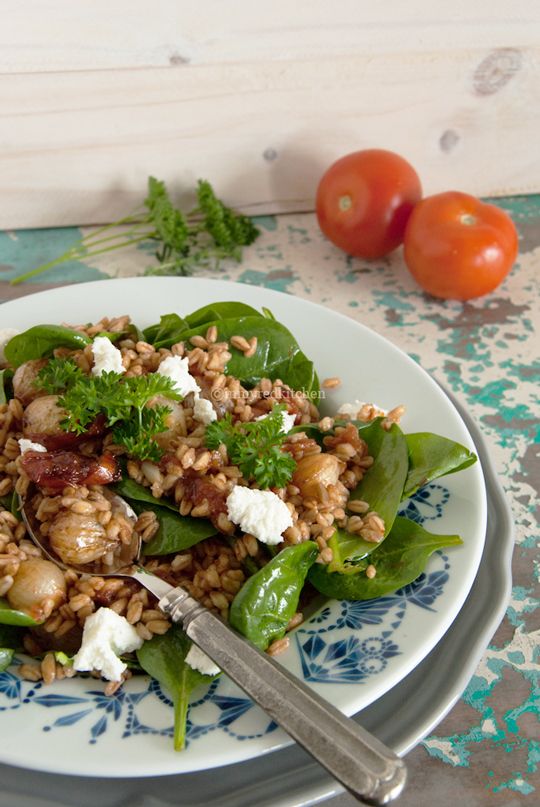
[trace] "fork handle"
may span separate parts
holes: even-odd
[[[256,703],[320,764],[354,796],[368,805],[386,805],[400,794],[406,782],[406,768],[404,762],[378,740],[310,689],[271,657],[233,629],[225,620],[208,610],[183,590],[176,589],[160,601],[160,607],[169,614],[174,621],[181,621],[188,636]]]

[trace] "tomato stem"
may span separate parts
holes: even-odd
[[[463,214],[460,219],[462,224],[469,226],[473,226],[477,223],[476,217],[471,214]]]
[[[343,195],[345,196],[341,196],[339,200],[338,205],[341,210],[347,210],[351,207],[352,203],[351,197],[348,195]]]

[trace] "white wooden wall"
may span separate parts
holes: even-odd
[[[165,180],[178,201],[185,202],[198,177],[207,179],[228,203],[251,214],[312,210],[318,179],[333,159],[365,146],[389,148],[409,159],[420,173],[426,194],[454,188],[484,196],[540,192],[540,4],[535,0],[346,0],[95,0],[0,0],[0,229],[109,222],[124,215],[144,198],[149,173]]]

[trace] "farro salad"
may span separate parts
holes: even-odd
[[[157,607],[156,599],[134,581],[114,575],[135,559],[141,538],[143,567],[170,583],[183,586],[262,649],[274,655],[288,647],[288,633],[302,622],[305,609],[317,596],[361,601],[385,595],[418,578],[433,551],[462,541],[457,535],[432,535],[415,522],[396,515],[401,502],[432,479],[469,467],[477,457],[456,442],[430,433],[403,434],[399,424],[406,411],[399,404],[389,412],[356,400],[321,418],[317,404],[325,389],[339,386],[339,378],[318,380],[312,361],[305,356],[291,333],[265,309],[260,312],[242,302],[211,303],[185,317],[169,314],[141,332],[128,316],[82,325],[38,325],[21,334],[6,332],[0,391],[0,669],[9,665],[16,650],[33,657],[18,669],[22,677],[46,682],[88,674],[107,680],[105,693],[112,695],[132,674],[147,672],[169,688],[175,704],[175,747],[183,748],[188,698],[195,686],[212,681],[220,672]],[[52,563],[28,537],[20,513],[20,497],[28,503],[47,548],[67,569]]]

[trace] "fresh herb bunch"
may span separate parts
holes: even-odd
[[[199,266],[217,268],[222,259],[230,258],[240,261],[242,256],[242,247],[250,245],[259,236],[259,231],[247,216],[235,213],[216,197],[211,186],[207,181],[199,180],[197,188],[198,205],[186,214],[172,205],[164,182],[149,176],[148,195],[143,204],[118,221],[100,228],[75,243],[58,258],[12,281],[16,284],[62,263],[90,257],[144,241],[159,242],[155,254],[159,264],[155,267],[147,267],[145,275],[189,275]],[[120,233],[107,235],[110,229],[127,224],[127,229]]]
[[[166,430],[165,419],[171,410],[167,406],[157,405],[150,408],[146,405],[154,396],[161,394],[172,400],[182,400],[182,396],[174,391],[174,383],[170,378],[157,373],[126,378],[120,373],[110,372],[90,377],[83,373],[73,360],[69,359],[51,359],[48,365],[41,369],[34,385],[48,394],[59,394],[58,406],[65,407],[66,415],[60,425],[64,430],[82,434],[98,415],[105,415],[106,429],[116,425],[113,434],[116,443],[125,447],[127,452],[142,460],[158,461],[164,452],[151,437]]]
[[[211,449],[217,449],[221,443],[225,445],[230,461],[239,466],[245,479],[254,478],[261,489],[272,487],[282,488],[289,482],[297,464],[291,455],[280,450],[287,436],[282,430],[283,414],[286,410],[285,404],[274,405],[269,415],[263,419],[255,422],[233,424],[230,412],[220,421],[212,421],[206,428],[206,446]]]

